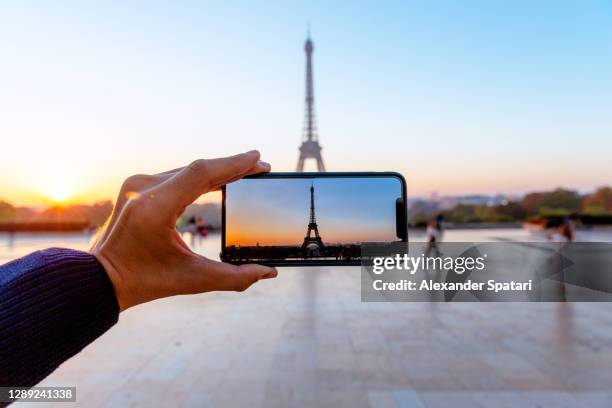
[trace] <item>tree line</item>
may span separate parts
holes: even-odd
[[[572,215],[583,217],[591,223],[598,223],[609,224],[612,219],[612,187],[601,187],[589,194],[583,195],[576,191],[560,188],[550,191],[528,193],[521,199],[495,205],[479,204],[481,205],[458,204],[448,209],[440,209],[430,203],[422,203],[412,206],[409,214],[411,225],[417,227],[425,225],[430,218],[437,214],[442,214],[445,221],[459,224],[468,223],[503,223],[520,222],[553,219],[558,219]]]

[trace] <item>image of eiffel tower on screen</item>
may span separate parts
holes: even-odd
[[[361,242],[396,242],[396,200],[401,194],[401,184],[397,178],[367,178],[304,177],[300,178],[256,178],[237,181],[226,186],[226,233],[224,246],[227,257],[237,262],[325,260],[336,261],[358,261],[361,256]]]
[[[305,258],[314,257],[320,257],[325,248],[319,233],[315,212],[314,183],[310,186],[310,216],[306,235],[301,248],[304,250]]]

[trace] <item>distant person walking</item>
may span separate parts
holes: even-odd
[[[560,235],[564,238],[566,242],[573,242],[574,240],[574,229],[572,225],[568,222],[564,222],[560,227]]]
[[[436,225],[435,225],[438,232],[438,242],[442,242],[443,234],[443,224],[444,218],[442,213],[440,213],[436,215],[435,221]]]
[[[443,218],[442,214],[438,214],[434,219],[429,221],[426,232],[426,236],[427,248],[425,252],[425,256],[428,257],[431,251],[433,251],[435,256],[441,256],[441,251],[439,250],[438,243],[442,241],[443,232],[442,225]]]
[[[198,234],[201,237],[206,237],[208,234],[208,230],[206,229],[206,225],[204,219],[201,217],[197,217],[196,222],[196,226]]]
[[[554,228],[552,232],[547,235],[548,240],[559,244],[557,250],[561,254],[566,247],[575,240],[575,233],[576,225],[579,221],[579,217],[577,213],[571,213],[569,216],[564,218],[562,222],[558,227]],[[566,302],[567,298],[565,278],[565,270],[563,266],[562,259],[559,257],[552,258],[552,263],[551,267],[553,271],[558,272],[559,280],[559,302]]]
[[[570,216],[566,217],[558,227],[554,228],[552,232],[548,234],[547,238],[551,241],[556,242],[573,242],[575,238],[575,233],[576,225],[578,218],[576,214],[571,214]]]

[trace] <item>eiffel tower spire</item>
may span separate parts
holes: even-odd
[[[310,193],[311,191],[310,198],[310,223],[316,225],[315,207],[314,202],[314,186],[315,185],[311,184]],[[317,234],[318,237],[318,230],[315,230]]]
[[[304,47],[306,55],[306,86],[305,109],[305,116],[304,131],[302,143],[299,149],[300,153],[297,166],[297,172],[304,172],[304,163],[306,159],[316,159],[318,171],[326,171],[321,154],[322,147],[319,144],[315,118],[314,105],[313,75],[312,62],[312,53],[314,49],[313,43],[310,38],[310,30],[308,30],[308,36]]]

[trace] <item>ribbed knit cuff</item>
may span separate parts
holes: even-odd
[[[51,248],[34,253],[0,267],[0,386],[33,386],[53,371],[63,362],[77,353],[116,323],[118,319],[119,308],[112,284],[103,267],[94,256],[86,252],[57,248]]]

